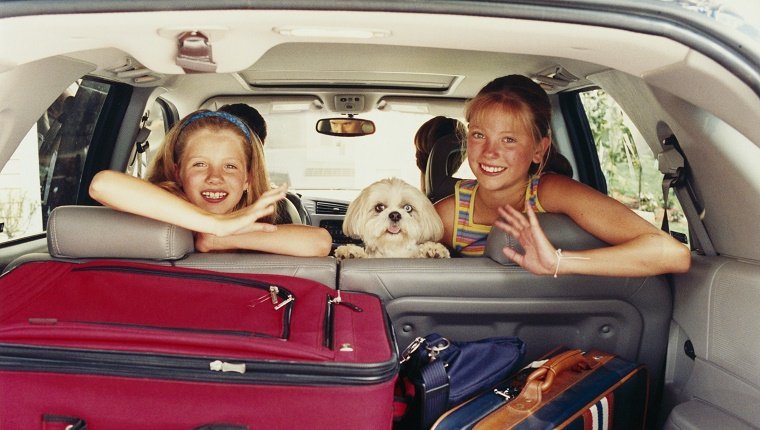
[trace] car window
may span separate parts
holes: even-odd
[[[420,173],[415,162],[414,136],[419,126],[431,118],[430,114],[391,111],[387,112],[373,111],[356,116],[374,121],[376,125],[376,131],[373,135],[358,137],[338,137],[318,134],[315,130],[317,120],[326,116],[323,112],[271,113],[265,115],[268,129],[265,151],[270,178],[275,184],[286,183],[295,191],[308,195],[350,201],[366,186],[382,178],[398,177],[418,188],[420,181]]]
[[[81,80],[72,84],[57,98],[29,131],[13,155],[0,173],[0,221],[2,225],[0,243],[44,233],[49,214],[57,206],[76,203],[89,146],[99,117],[111,85],[97,81]],[[28,174],[36,171],[40,174]]]
[[[658,227],[661,226],[664,213],[662,186],[663,175],[658,168],[657,161],[653,153],[629,118],[615,100],[602,90],[589,90],[579,94],[591,129],[598,155],[601,168],[606,180],[608,194],[628,207]],[[669,197],[667,212],[671,231],[688,236],[688,226],[683,210],[672,192]]]
[[[344,137],[322,135],[316,132],[316,122],[327,116],[324,112],[303,110],[270,110],[258,106],[267,124],[267,136],[264,148],[269,177],[273,184],[287,183],[290,190],[309,196],[350,201],[354,199],[364,187],[378,180],[389,177],[398,177],[418,188],[420,184],[420,175],[415,159],[414,136],[420,126],[433,116],[428,113],[390,111],[392,112],[372,111],[355,116],[374,121],[376,125],[376,132],[370,136]],[[145,178],[150,161],[161,144],[166,132],[167,114],[158,98],[147,111],[144,117],[144,125],[150,132],[145,152],[140,153],[133,149],[126,173],[139,177]],[[468,167],[464,162],[456,177],[473,177]]]

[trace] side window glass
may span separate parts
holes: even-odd
[[[605,176],[609,195],[622,203],[659,228],[665,213],[662,192],[662,174],[659,170],[655,156],[639,132],[615,100],[602,90],[592,90],[580,93],[580,99],[583,105],[595,143],[602,171]],[[688,235],[688,224],[679,203],[671,191],[668,203],[667,213],[671,231]]]
[[[43,233],[50,213],[57,206],[76,203],[80,183],[88,151],[97,122],[110,89],[109,84],[87,80],[81,80],[74,83],[58,97],[30,130],[0,174],[0,220],[2,227],[0,234],[0,243]]]
[[[166,133],[167,115],[166,111],[163,105],[156,99],[145,113],[142,119],[141,130],[138,135],[137,141],[133,149],[127,169],[127,174],[144,179],[146,177],[149,164],[157,150],[161,147],[163,141]]]

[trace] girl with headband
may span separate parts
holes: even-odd
[[[92,180],[89,191],[92,198],[108,207],[180,226],[195,232],[195,246],[197,251],[203,252],[242,249],[297,256],[324,256],[329,254],[333,241],[326,229],[303,225],[275,225],[275,213],[277,202],[285,197],[286,185],[270,189],[262,146],[258,137],[240,119],[228,113],[200,110],[187,115],[167,133],[164,144],[151,163],[147,181],[119,172],[108,170],[99,172]]]

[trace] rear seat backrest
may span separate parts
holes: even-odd
[[[624,277],[563,276],[557,278],[533,275],[505,258],[501,249],[506,245],[514,246],[516,242],[500,231],[494,231],[487,243],[487,257],[480,258],[428,259],[371,259],[345,260],[341,262],[338,283],[341,290],[365,291],[379,295],[383,300],[395,328],[399,348],[403,349],[417,337],[436,332],[457,340],[469,340],[498,335],[517,335],[527,343],[527,359],[534,359],[558,345],[588,350],[592,347],[617,354],[627,359],[647,364],[653,378],[659,378],[662,374],[672,307],[671,293],[665,277],[630,278]],[[539,220],[552,244],[565,250],[596,247],[606,245],[580,228],[566,216],[555,214],[539,214]],[[657,401],[658,394],[653,392],[652,401]]]
[[[53,210],[48,221],[48,253],[29,254],[16,259],[7,266],[5,272],[28,261],[59,260],[88,261],[98,259],[148,260],[155,264],[229,272],[289,275],[315,280],[336,289],[337,265],[333,257],[296,257],[249,252],[195,253],[192,232],[170,224],[104,207],[76,206],[60,206]]]

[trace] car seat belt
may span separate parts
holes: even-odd
[[[147,125],[147,121],[149,116],[149,112],[146,112],[141,120],[141,127],[136,136],[134,146],[134,154],[128,166],[131,167],[132,175],[139,178],[144,178],[145,174],[144,169],[147,169],[149,144],[148,139],[151,132]]]
[[[675,136],[672,135],[662,141],[662,151],[657,155],[659,170],[664,174],[662,186],[664,209],[663,219],[661,229],[682,242],[686,243],[686,239],[683,234],[670,231],[668,214],[669,192],[670,188],[674,188],[675,193],[686,215],[695,249],[703,255],[712,256],[717,255],[703,222],[705,211],[701,206],[689,183],[688,178],[690,170],[688,165]]]

